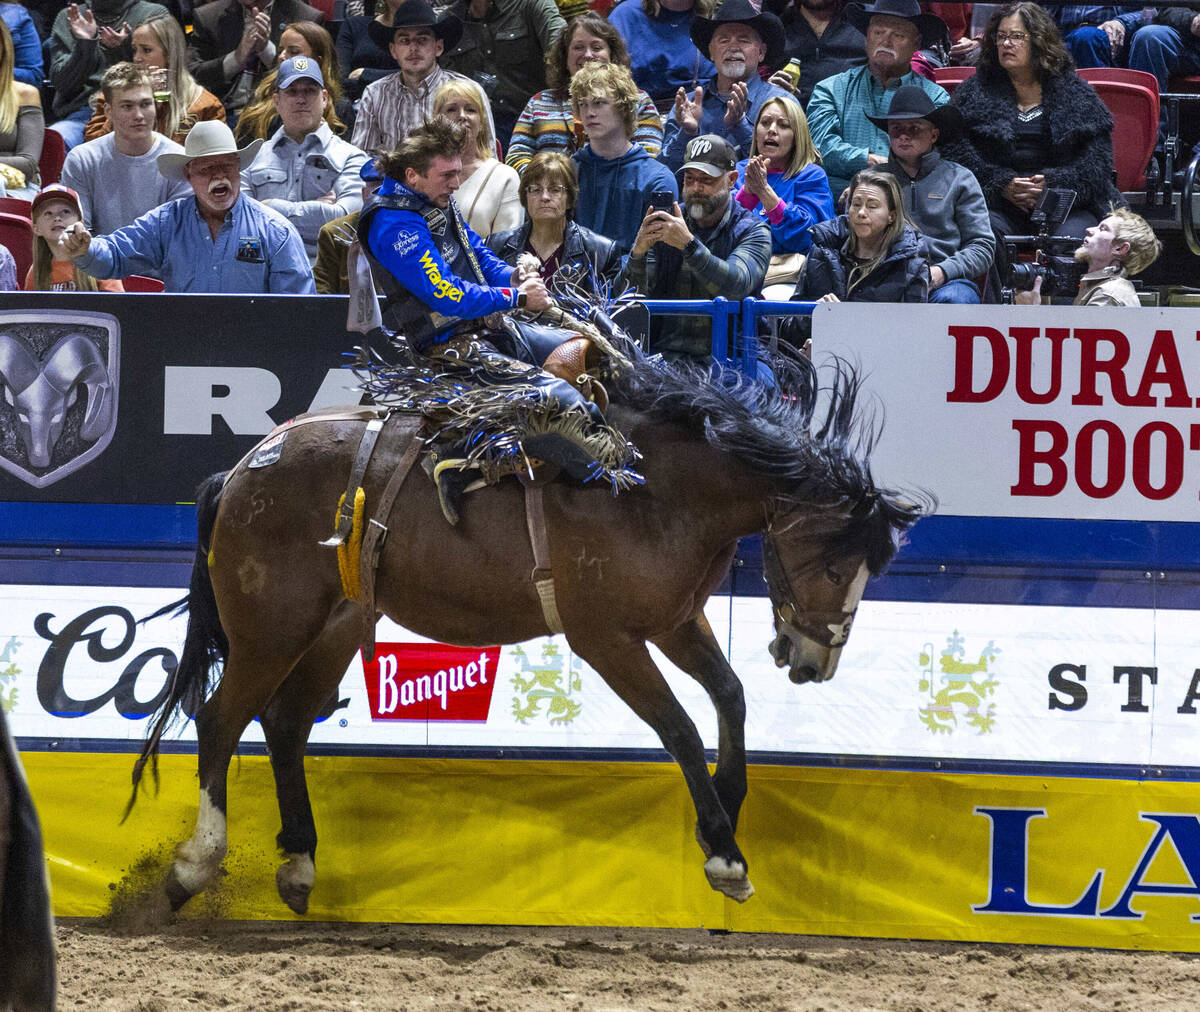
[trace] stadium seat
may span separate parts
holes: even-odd
[[[160,280],[154,278],[138,275],[131,275],[122,279],[123,287],[126,292],[156,293],[164,291],[164,283]]]
[[[31,221],[26,217],[0,212],[0,245],[4,245],[13,256],[16,263],[18,286],[23,287],[26,275],[32,263],[32,247],[33,233]]]
[[[933,68],[932,73],[934,82],[951,94],[958,85],[976,72],[976,68],[972,65],[962,67],[947,67]]]
[[[27,218],[31,218],[32,208],[32,202],[14,197],[4,196],[0,198],[0,213],[13,214]]]
[[[47,128],[44,132],[41,155],[39,161],[39,173],[42,187],[60,181],[62,167],[66,156],[66,148],[62,135]]]
[[[1118,188],[1125,192],[1143,189],[1145,185],[1145,171],[1156,144],[1159,119],[1159,98],[1156,79],[1148,73],[1121,68],[1086,68],[1078,71],[1079,76],[1091,84],[1112,115],[1114,122],[1113,139],[1114,161]]]

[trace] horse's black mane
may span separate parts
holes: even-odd
[[[866,546],[870,571],[880,573],[894,554],[900,535],[933,505],[928,497],[915,497],[920,501],[904,502],[894,492],[876,487],[870,471],[869,457],[881,427],[873,415],[863,417],[858,410],[860,380],[854,367],[841,359],[832,360],[832,382],[824,386],[809,359],[787,348],[763,358],[776,378],[773,386],[753,380],[728,367],[663,363],[634,349],[630,354],[633,365],[607,380],[611,400],[654,418],[681,424],[701,434],[712,447],[727,453],[777,489],[774,497],[780,509],[811,507],[830,521],[830,556],[847,555]]]

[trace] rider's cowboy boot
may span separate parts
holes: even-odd
[[[460,519],[460,507],[463,494],[470,480],[467,473],[467,462],[465,458],[448,458],[435,463],[433,474],[438,492],[440,505],[445,518],[450,525],[456,526]]]

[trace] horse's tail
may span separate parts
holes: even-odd
[[[149,761],[156,788],[158,784],[157,756],[161,738],[181,711],[194,717],[216,680],[216,669],[224,664],[229,652],[228,639],[221,625],[209,570],[209,558],[212,535],[225,475],[220,472],[204,480],[196,492],[198,543],[187,596],[165,606],[141,621],[146,622],[168,613],[188,614],[188,624],[183,649],[163,700],[159,706],[132,772],[133,789],[123,817],[127,818],[136,800],[142,776]]]

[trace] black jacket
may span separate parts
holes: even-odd
[[[814,226],[811,233],[813,242],[792,297],[793,301],[814,301],[831,292],[842,301],[923,303],[928,301],[929,269],[923,244],[913,228],[907,225],[877,268],[847,296],[849,274],[854,264],[843,248],[850,234],[847,215],[842,215],[837,218]]]
[[[777,13],[784,25],[786,34],[785,53],[787,57],[801,59],[801,68],[798,88],[801,104],[806,106],[815,84],[821,80],[866,63],[866,42],[862,33],[847,21],[842,10],[836,13],[821,36],[817,37],[799,9],[799,3],[793,3],[780,10],[768,0],[762,8]]]
[[[572,221],[567,221],[559,270],[565,269],[573,277],[590,277],[593,269],[600,284],[612,286],[622,269],[622,257],[613,241]],[[519,227],[490,235],[485,241],[489,248],[503,261],[516,267],[518,257],[526,248],[532,225],[528,218]]]
[[[1051,151],[1044,171],[1047,187],[1072,189],[1077,193],[1075,207],[1102,218],[1107,215],[1109,203],[1125,204],[1113,183],[1112,117],[1091,86],[1072,72],[1047,78],[1043,83],[1043,113],[1048,124]],[[1018,112],[1015,91],[1006,72],[1001,70],[985,81],[982,70],[959,85],[950,100],[962,113],[967,127],[960,138],[942,147],[942,156],[960,163],[976,175],[989,206],[1000,207],[1004,189],[1018,173],[1008,163],[1013,146]]]

